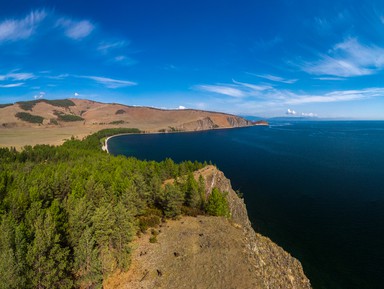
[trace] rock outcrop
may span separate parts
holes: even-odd
[[[310,281],[305,276],[301,265],[298,261],[269,239],[258,234],[252,229],[243,200],[239,198],[233,190],[229,181],[222,172],[213,166],[208,166],[195,173],[195,177],[203,176],[206,184],[206,194],[209,195],[214,187],[226,192],[230,206],[231,218],[206,216],[190,217],[183,217],[179,220],[168,221],[155,230],[158,234],[156,243],[149,243],[150,234],[143,235],[134,242],[134,246],[132,263],[128,272],[115,274],[103,283],[104,288],[198,288],[236,288],[275,289],[279,288],[290,289],[311,289]]]
[[[245,204],[243,199],[239,198],[232,188],[230,180],[226,178],[224,174],[211,165],[197,172],[197,174],[203,175],[206,181],[206,189],[208,194],[215,186],[224,192],[228,192],[227,197],[230,209],[232,221],[236,224],[240,225],[243,230],[244,235],[246,239],[246,247],[249,259],[254,269],[254,273],[261,282],[261,288],[311,288],[310,282],[305,275],[300,262],[269,239],[259,234],[254,231],[249,220]]]

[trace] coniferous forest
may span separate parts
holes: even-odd
[[[192,173],[206,164],[188,161],[176,165],[170,158],[161,162],[143,161],[122,156],[113,156],[101,151],[101,139],[117,133],[140,132],[134,128],[129,130],[105,130],[90,136],[83,140],[71,139],[60,146],[38,145],[34,147],[27,146],[20,152],[14,149],[0,148],[0,288],[101,288],[103,280],[117,270],[128,270],[130,262],[131,242],[134,236],[167,218],[172,218],[182,214],[194,215],[208,213],[216,215],[227,215],[228,211],[223,204],[226,198],[215,190],[214,199],[205,199],[205,184],[202,178],[196,181]],[[175,181],[164,185],[164,180],[175,179]]]

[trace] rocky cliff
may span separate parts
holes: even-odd
[[[230,207],[231,218],[206,216],[190,217],[184,217],[179,220],[168,221],[154,231],[158,234],[156,243],[149,243],[150,234],[143,235],[134,242],[133,259],[129,271],[125,273],[118,273],[104,282],[104,288],[218,288],[293,289],[311,289],[310,281],[305,276],[300,262],[295,259],[269,239],[260,235],[252,229],[243,200],[239,198],[233,190],[229,181],[222,172],[210,165],[195,173],[195,177],[203,176],[206,184],[206,194],[209,195],[214,187],[226,192]]]
[[[224,192],[228,192],[227,198],[229,203],[231,214],[231,218],[234,223],[240,225],[243,231],[245,238],[245,244],[249,260],[253,267],[253,272],[261,282],[261,288],[311,288],[310,283],[304,273],[300,262],[269,239],[259,234],[254,231],[249,220],[245,204],[243,199],[239,198],[232,188],[230,180],[226,178],[224,174],[213,166],[209,166],[196,173],[203,175],[206,181],[206,190],[208,194],[215,186]]]

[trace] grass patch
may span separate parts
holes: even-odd
[[[32,123],[42,124],[44,119],[43,117],[37,115],[33,115],[29,113],[25,112],[19,112],[14,115],[21,120]]]

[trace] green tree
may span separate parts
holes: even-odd
[[[226,194],[223,194],[218,188],[214,188],[208,198],[208,200],[206,206],[206,212],[211,215],[216,216],[223,216],[228,217],[230,216],[230,212],[228,202],[226,198]]]
[[[43,211],[37,218],[35,224],[35,232],[33,242],[28,246],[27,259],[28,264],[31,268],[29,278],[35,288],[72,288],[72,282],[69,275],[69,269],[70,269],[68,260],[70,249],[60,245],[61,237],[57,232],[53,216],[49,211],[45,212]]]
[[[195,179],[192,172],[188,173],[185,185],[185,205],[190,207],[197,208],[200,206],[201,202],[201,197],[199,193],[199,185],[197,181]]]
[[[77,285],[82,288],[91,288],[100,287],[103,277],[102,271],[102,267],[99,258],[99,252],[93,232],[92,228],[87,226],[83,232],[78,240],[78,244],[74,248],[74,274],[77,278]]]
[[[0,227],[0,282],[0,288],[19,288],[18,279],[17,261],[16,259],[14,249],[15,245],[14,240],[15,242],[14,221],[8,215],[2,221]]]
[[[181,208],[184,201],[183,193],[181,192],[179,188],[173,185],[167,184],[163,190],[161,195],[159,199],[159,203],[162,209],[165,216],[171,218],[181,214]]]

